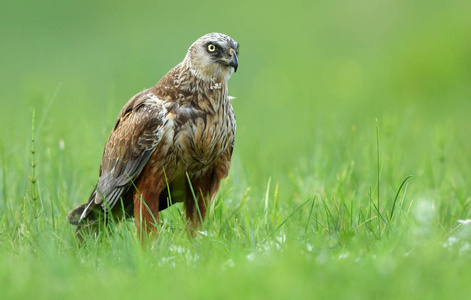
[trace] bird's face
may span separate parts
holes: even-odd
[[[227,81],[238,68],[238,52],[239,44],[233,39],[226,35],[218,33],[210,33],[198,39],[189,49],[186,58],[189,62],[191,70],[199,77],[204,80]]]

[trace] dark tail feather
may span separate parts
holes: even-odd
[[[70,224],[76,226],[80,227],[86,225],[83,223],[96,223],[97,219],[100,214],[98,211],[102,211],[100,205],[95,203],[96,190],[94,190],[91,195],[88,202],[75,208],[68,213],[68,216]]]
[[[76,236],[81,243],[84,237],[90,234],[97,233],[101,228],[101,226],[106,225],[112,218],[114,221],[126,218],[131,217],[133,210],[133,201],[128,199],[122,199],[119,206],[115,206],[113,214],[103,211],[101,204],[96,204],[95,199],[97,191],[95,189],[91,195],[88,202],[77,207],[68,213],[68,218],[71,225],[77,226]],[[131,193],[129,197],[133,197]]]
[[[95,203],[95,197],[96,191],[94,190],[91,195],[88,202],[79,206],[72,210],[68,214],[68,218],[71,225],[77,226],[76,233],[76,237],[78,240],[79,244],[82,244],[84,237],[88,233],[97,231],[98,227],[96,226],[99,222],[99,217],[101,209],[100,205]]]
[[[81,217],[84,211],[89,204],[90,203],[86,203],[72,210],[68,213],[68,218],[71,225],[78,226],[80,221],[80,217]]]

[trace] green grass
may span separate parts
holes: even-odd
[[[466,298],[470,291],[471,225],[458,222],[471,218],[471,122],[469,38],[471,34],[470,1],[439,2],[419,1],[329,3],[319,2],[227,2],[204,1],[197,5],[172,2],[50,1],[1,4],[0,33],[0,293],[0,299],[168,298],[231,299],[451,299]],[[132,220],[110,226],[98,236],[86,238],[84,247],[77,247],[73,229],[67,222],[67,211],[87,199],[96,182],[103,147],[120,109],[132,95],[156,83],[163,74],[182,59],[188,46],[198,37],[213,30],[229,34],[240,43],[240,67],[229,83],[238,122],[235,150],[229,178],[224,181],[198,238],[191,239],[186,235],[180,203],[163,212],[160,233],[155,245],[141,248]]]

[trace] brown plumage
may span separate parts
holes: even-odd
[[[199,38],[189,49],[183,61],[171,70],[153,87],[138,93],[124,106],[119,115],[115,126],[106,144],[101,164],[99,180],[88,202],[69,212],[69,223],[78,226],[77,230],[95,222],[104,216],[116,215],[134,216],[139,235],[143,226],[148,233],[154,231],[159,220],[159,211],[176,202],[184,202],[188,224],[196,229],[205,216],[206,210],[218,191],[221,180],[228,175],[234,143],[236,125],[234,112],[229,100],[227,82],[238,65],[237,53],[239,44],[229,37],[218,33],[212,33]]]

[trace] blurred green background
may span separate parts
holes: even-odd
[[[214,31],[228,34],[240,43],[240,69],[230,81],[230,94],[238,98],[233,102],[237,115],[238,126],[236,155],[242,165],[256,156],[259,166],[250,171],[255,178],[272,176],[279,170],[285,171],[309,160],[326,135],[349,136],[353,126],[360,132],[369,131],[374,138],[375,119],[416,130],[423,130],[440,122],[448,122],[469,128],[471,77],[471,1],[372,1],[194,1],[3,1],[1,5],[0,43],[1,135],[3,144],[23,144],[28,140],[32,107],[37,109],[37,119],[44,118],[39,139],[48,147],[57,147],[59,140],[64,140],[67,151],[74,151],[78,155],[96,155],[92,164],[97,165],[103,145],[120,109],[131,96],[143,89],[152,86],[171,68],[183,59],[189,45],[201,35]],[[397,146],[414,152],[414,140]],[[340,151],[346,145],[335,145],[330,151]],[[93,131],[99,132],[101,136],[89,135]],[[46,130],[55,133],[46,137]],[[57,93],[52,103],[49,97]]]
[[[39,167],[43,174],[53,173],[53,169],[77,183],[80,194],[94,186],[103,146],[121,108],[134,94],[153,85],[170,69],[182,60],[189,46],[201,35],[215,31],[230,35],[240,43],[240,68],[229,84],[238,123],[232,176],[245,185],[263,191],[269,178],[277,182],[291,183],[297,173],[311,193],[315,188],[337,184],[345,172],[351,172],[353,181],[344,186],[350,192],[374,186],[376,178],[376,125],[380,130],[383,157],[392,164],[382,175],[388,186],[396,186],[410,173],[420,180],[422,191],[437,189],[446,172],[457,174],[462,182],[465,172],[462,162],[470,160],[471,64],[471,2],[467,1],[294,1],[289,3],[278,1],[200,1],[196,2],[168,1],[5,1],[1,2],[0,35],[0,147],[5,171],[16,169],[19,164],[27,179],[32,109],[36,110],[37,141],[41,160]],[[279,189],[283,196],[292,196],[292,189],[285,184]],[[27,180],[9,188],[21,194]],[[69,196],[72,203],[82,202],[83,195]],[[49,176],[45,175],[42,183],[47,183]]]

